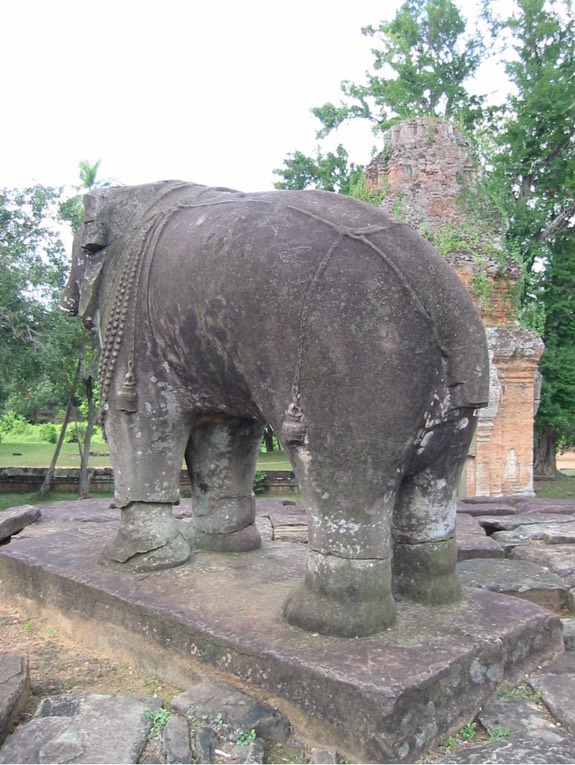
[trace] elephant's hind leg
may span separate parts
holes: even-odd
[[[255,521],[255,499],[253,491],[253,480],[264,427],[263,423],[255,419],[223,418],[203,422],[193,429],[186,452],[186,459],[192,483],[193,518],[185,533],[192,547],[219,552],[243,552],[259,548],[262,542]]]
[[[460,583],[456,575],[457,549],[455,534],[456,500],[457,485],[473,434],[475,423],[474,409],[467,408],[452,411],[450,420],[437,425],[424,439],[425,445],[415,457],[412,470],[404,477],[398,496],[394,514],[393,531],[395,545],[393,562],[394,594],[417,602],[429,604],[443,604],[459,600],[461,593]]]
[[[395,486],[383,486],[378,473],[371,482],[368,477],[358,486],[357,476],[366,477],[365,463],[354,463],[352,454],[338,458],[331,452],[323,458],[317,455],[313,458],[303,447],[290,449],[290,456],[309,511],[309,550],[304,581],[293,589],[284,605],[284,615],[289,623],[311,632],[344,637],[359,637],[377,633],[389,627],[395,620],[395,604],[392,593],[390,534],[391,517],[395,496]],[[395,476],[395,468],[390,466],[386,474]]]

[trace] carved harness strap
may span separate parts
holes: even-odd
[[[244,194],[230,189],[205,187],[170,204],[170,197],[175,193],[189,189],[190,185],[185,183],[174,183],[158,194],[136,220],[132,227],[133,235],[127,245],[118,288],[114,294],[104,336],[99,378],[103,420],[108,407],[109,392],[127,325],[130,329],[127,370],[117,395],[117,408],[130,413],[138,410],[135,362],[136,332],[136,312],[140,297],[146,290],[155,250],[164,228],[180,210],[234,203],[241,199],[245,202],[269,205],[273,204],[269,199],[245,198]],[[300,314],[296,361],[292,389],[292,400],[285,413],[283,429],[289,443],[304,444],[306,433],[305,417],[300,405],[300,385],[309,309],[316,295],[322,278],[340,244],[347,237],[360,242],[380,259],[395,273],[416,311],[420,313],[430,325],[434,342],[444,357],[449,355],[440,340],[436,324],[433,317],[423,304],[414,289],[391,257],[384,252],[369,237],[386,229],[390,223],[378,224],[356,229],[337,225],[322,216],[295,205],[287,205],[291,211],[330,227],[335,235],[333,242],[320,261],[307,289]],[[229,192],[232,196],[214,199],[212,195],[219,192]],[[154,211],[162,201],[168,203],[163,210]]]

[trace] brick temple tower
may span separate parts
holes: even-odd
[[[460,495],[467,496],[533,495],[533,419],[537,404],[538,361],[543,351],[543,343],[537,334],[519,327],[515,297],[520,273],[519,264],[505,255],[501,245],[501,229],[495,214],[480,190],[480,178],[472,160],[470,145],[453,125],[434,118],[416,118],[397,124],[384,135],[384,149],[366,168],[366,184],[368,191],[382,193],[381,207],[395,217],[404,220],[432,241],[452,266],[469,291],[482,316],[487,334],[490,359],[490,402],[487,408],[480,410],[478,427],[461,483]]]

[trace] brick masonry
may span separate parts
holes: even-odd
[[[434,118],[418,118],[404,121],[394,126],[384,135],[384,149],[366,168],[366,185],[369,192],[383,192],[382,208],[412,225],[436,244],[466,286],[480,311],[486,328],[490,358],[490,404],[480,412],[479,423],[460,486],[461,496],[533,495],[533,419],[537,404],[537,365],[543,350],[543,343],[537,334],[519,327],[514,296],[520,273],[519,264],[504,254],[500,244],[502,235],[481,194],[479,174],[472,160],[471,147],[464,137],[453,125]]]

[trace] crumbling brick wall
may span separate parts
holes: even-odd
[[[368,191],[382,193],[381,207],[395,217],[403,219],[431,240],[452,266],[468,289],[482,315],[487,333],[491,368],[490,405],[480,412],[478,429],[461,484],[461,495],[474,496],[533,495],[533,421],[537,367],[544,345],[535,333],[520,328],[517,321],[516,292],[520,271],[519,264],[506,256],[501,244],[502,237],[496,214],[482,196],[478,171],[474,165],[469,143],[452,124],[433,118],[416,118],[397,124],[384,135],[384,149],[366,168],[366,184]]]

